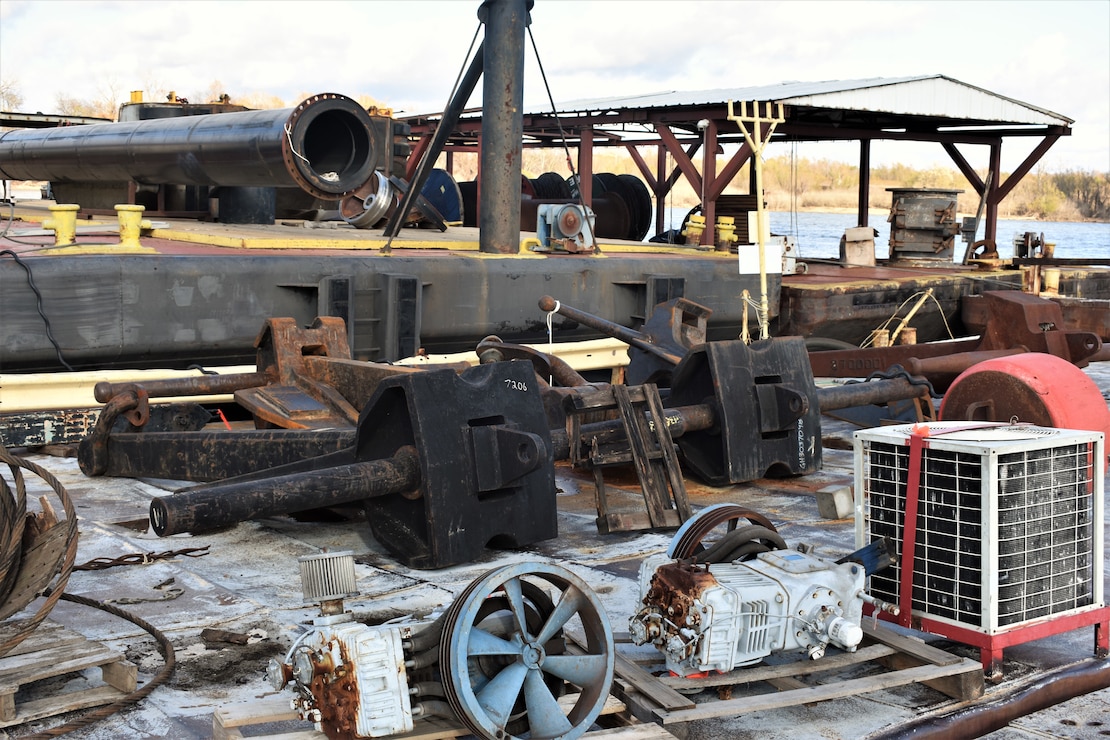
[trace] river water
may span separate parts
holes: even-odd
[[[1044,234],[1045,242],[1055,242],[1056,246],[1054,256],[1064,258],[1093,257],[1110,258],[1110,223],[999,220],[997,232],[999,250],[1002,257],[1012,256],[1011,244],[1014,237],[1029,232]],[[837,259],[839,255],[839,241],[846,228],[856,226],[856,213],[803,212],[799,213],[768,211],[771,234],[794,236],[800,258]],[[877,255],[881,258],[888,256],[889,226],[885,215],[871,214],[868,224],[880,233],[875,239]],[[667,212],[675,228],[680,228],[682,220],[688,212],[689,208],[668,208]],[[965,246],[961,237],[957,237],[955,252],[962,256]],[[984,225],[980,224],[977,239],[983,238]]]

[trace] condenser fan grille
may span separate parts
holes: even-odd
[[[992,608],[996,610],[994,626],[1007,626],[1093,604],[1094,535],[1093,522],[1095,460],[1092,444],[1084,443],[1008,452],[996,455],[947,449],[925,448],[921,463],[912,596],[914,611],[980,628],[991,628]],[[861,447],[870,542],[888,536],[901,553],[910,447],[903,443],[864,440]],[[897,604],[901,563],[871,576],[871,594]],[[989,594],[995,583],[998,589],[997,605],[992,606]]]
[[[1091,494],[1093,468],[1088,445],[1071,445],[999,456],[998,545],[999,624],[1005,625],[1054,614],[1092,604],[1093,498]]]

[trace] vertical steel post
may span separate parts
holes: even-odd
[[[580,129],[578,159],[579,194],[581,202],[588,208],[593,208],[592,200],[593,196],[592,187],[594,169],[593,146],[593,127],[587,126]]]
[[[857,226],[864,227],[869,226],[869,200],[871,139],[860,139],[859,184],[857,203]]]
[[[486,0],[478,13],[486,28],[485,60],[483,76],[483,144],[481,156],[480,252],[509,254],[519,252],[521,165],[523,127],[522,108],[525,29],[528,23],[528,0]]]

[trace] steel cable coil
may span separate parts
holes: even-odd
[[[3,536],[3,543],[0,547],[0,621],[0,655],[4,656],[27,637],[46,617],[62,595],[73,568],[77,550],[77,518],[71,499],[59,481],[49,472],[30,462],[14,456],[6,448],[0,447],[0,461],[10,470],[10,479],[0,473],[0,532]],[[61,501],[65,516],[64,520],[55,520],[52,509],[44,496],[42,514],[27,514],[27,483],[23,470],[31,472],[52,489]],[[8,619],[20,612],[40,596],[45,596],[33,616]]]

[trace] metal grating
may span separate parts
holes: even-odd
[[[964,451],[934,444],[923,451],[913,575],[912,608],[916,613],[946,619],[984,630],[1013,625],[1094,604],[1096,571],[1094,516],[1096,477],[1100,474],[1094,442],[1032,448],[1033,444],[1003,446],[1031,448],[989,455],[981,448]],[[860,445],[868,541],[890,536],[900,553],[910,448],[903,438],[896,442],[861,440]],[[897,604],[901,563],[896,564],[870,578],[872,595]],[[1046,446],[1059,439],[1036,442]],[[989,597],[996,586],[997,600]]]
[[[998,515],[998,616],[1000,625],[1008,625],[1093,604],[1093,456],[1089,445],[1068,445],[999,456]]]

